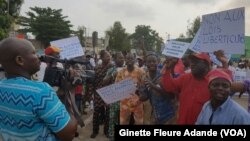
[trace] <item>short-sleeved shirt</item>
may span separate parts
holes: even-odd
[[[57,133],[65,127],[70,120],[70,116],[66,110],[65,106],[61,103],[57,96],[55,92],[47,83],[41,82],[37,82],[23,78],[24,77],[16,77],[18,78],[5,79],[0,81],[0,133],[4,140],[16,140],[20,141],[24,140],[28,140],[32,141],[37,140],[52,141],[57,140],[53,133]]]
[[[214,111],[213,111],[211,103],[211,101],[206,102],[203,107],[201,113],[200,113],[198,118],[196,124],[202,124],[207,125],[211,124],[216,125],[239,125],[249,125],[250,123],[250,115],[244,108],[234,101],[229,97],[225,102]]]
[[[145,71],[137,66],[135,64],[134,69],[132,72],[130,72],[126,69],[128,68],[123,68],[123,69],[119,71],[116,77],[116,80],[114,81],[118,82],[128,78],[132,78],[135,83],[135,84],[139,84],[142,83],[145,77]],[[136,106],[130,103],[130,102],[134,100],[131,99],[137,99],[139,100],[138,95],[134,94],[136,95],[131,95],[131,96],[120,101],[120,104],[123,105],[130,105],[128,106],[132,109],[136,107]],[[142,104],[142,102],[141,101],[138,101],[138,105]]]

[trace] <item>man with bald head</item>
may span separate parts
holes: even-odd
[[[47,83],[41,82],[36,82],[31,80],[31,76],[40,69],[40,61],[36,53],[33,45],[28,41],[24,39],[12,38],[8,38],[0,41],[0,63],[5,71],[6,73],[6,79],[0,80],[0,136],[2,136],[3,140],[20,140],[18,141],[27,140],[71,140],[74,138],[77,127],[77,123],[73,116],[70,116],[65,107],[58,98],[54,90]]]

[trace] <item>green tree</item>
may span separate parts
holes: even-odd
[[[183,34],[179,34],[181,35],[175,40],[186,42],[191,42],[192,40],[195,36],[200,27],[201,23],[201,19],[199,16],[195,18],[192,23],[188,23],[188,24],[187,28],[188,27],[186,32],[186,36],[184,36]]]
[[[191,28],[188,28],[186,34],[188,38],[194,38],[199,29],[201,24],[201,20],[199,16],[197,17],[196,17],[192,23],[191,22],[190,26],[187,26]]]
[[[8,2],[9,4],[7,8],[9,15],[14,16],[12,17],[17,18],[19,16],[22,4],[23,4],[24,0],[6,0],[7,4]]]
[[[8,36],[8,33],[12,30],[13,26],[13,23],[15,23],[15,19],[19,16],[21,6],[23,2],[23,0],[0,0],[0,40]]]
[[[18,31],[23,32],[25,33],[30,32],[34,35],[35,35],[36,40],[38,40],[46,46],[48,46],[50,42],[51,41],[60,39],[70,37],[70,36],[72,32],[70,28],[73,26],[70,23],[70,21],[66,20],[67,16],[63,16],[61,13],[63,9],[55,9],[47,8],[31,7],[29,12],[26,13],[28,17],[22,16],[21,16],[19,20],[19,24],[25,28],[22,29]]]
[[[108,30],[106,32],[107,36],[109,36],[109,44],[108,49],[112,51],[121,51],[125,52],[130,51],[131,47],[129,38],[129,34],[127,32],[126,34],[126,29],[122,27],[122,24],[118,21],[116,21],[113,26],[114,27],[112,27]]]
[[[86,33],[86,27],[84,26],[80,26],[76,29],[78,30],[73,33],[77,36],[78,36],[78,37],[80,41],[80,45],[81,43],[82,47],[85,47],[85,42],[86,40],[85,39],[86,35],[85,37]]]
[[[141,49],[140,47],[142,44],[143,41],[143,45],[146,51],[152,51],[161,52],[161,48],[163,43],[163,40],[155,30],[152,30],[150,26],[142,25],[137,25],[135,29],[135,33],[133,33],[130,37],[132,40],[133,48],[137,49],[135,50]]]

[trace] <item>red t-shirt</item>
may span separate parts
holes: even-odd
[[[76,85],[75,91],[75,95],[82,95],[83,91],[83,86],[82,85],[78,85],[77,87]]]
[[[169,72],[165,72],[162,77],[162,85],[164,89],[168,92],[173,92],[171,93],[179,94],[179,111],[178,115],[177,124],[195,124],[196,121],[204,103],[210,99],[210,96],[208,88],[208,79],[206,76],[203,80],[199,80],[195,79],[191,73],[185,74],[182,75],[177,78],[174,78],[170,77],[170,73]]]

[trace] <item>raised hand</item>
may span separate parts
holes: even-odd
[[[217,50],[219,51],[215,51],[214,54],[218,60],[222,63],[223,67],[224,68],[228,68],[228,59],[225,55],[223,50]]]

